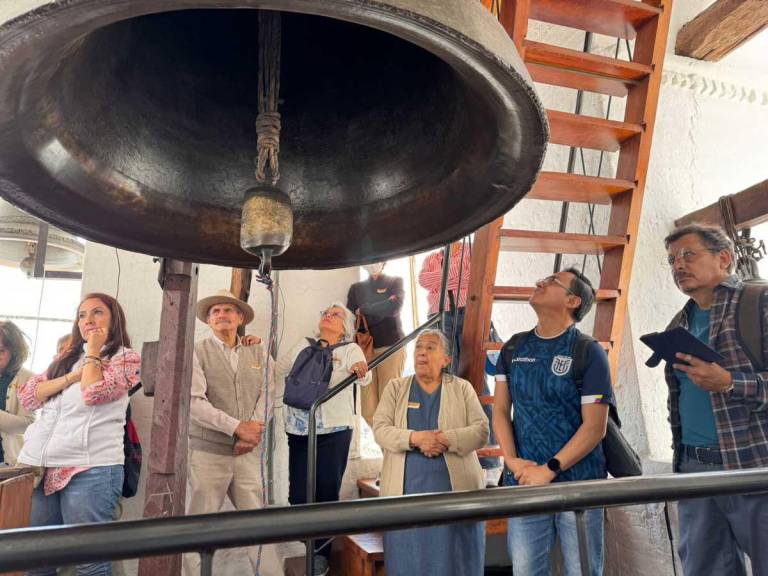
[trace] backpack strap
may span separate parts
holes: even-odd
[[[499,358],[503,357],[508,369],[510,365],[509,361],[510,361],[515,352],[516,347],[520,344],[524,337],[528,335],[530,331],[525,332],[520,332],[511,336],[503,346],[500,352]]]
[[[582,392],[583,388],[588,355],[590,346],[596,341],[594,338],[576,329],[576,333],[572,347],[572,372],[575,385],[580,396]],[[609,417],[620,429],[621,423],[615,402],[609,402]]]
[[[763,338],[762,323],[763,315],[755,312],[761,310],[761,305],[768,294],[768,283],[762,282],[745,282],[737,306],[736,331],[742,348],[745,352],[756,371],[765,371],[767,359],[763,357]]]
[[[584,376],[587,362],[587,358],[589,347],[596,340],[590,336],[583,333],[577,329],[572,346],[572,372],[577,391],[581,394],[583,387]]]

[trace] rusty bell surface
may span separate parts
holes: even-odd
[[[540,168],[547,140],[546,117],[515,47],[495,18],[477,0],[66,0],[3,0],[0,6],[0,194],[19,207],[73,234],[137,252],[230,266],[257,266],[258,259],[240,249],[240,216],[246,191],[254,185],[258,8],[282,11],[280,187],[291,198],[294,226],[292,246],[274,261],[274,268],[329,268],[382,260],[435,247],[465,235],[509,210],[529,191]]]

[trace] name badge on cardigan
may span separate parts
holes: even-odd
[[[376,291],[378,294],[382,294],[387,292],[387,288],[379,288],[381,289],[377,289]]]
[[[409,400],[408,404],[408,408],[411,409],[419,409],[420,407],[420,403],[418,402],[410,402]]]

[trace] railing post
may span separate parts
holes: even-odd
[[[587,530],[585,509],[575,510],[578,545],[579,556],[582,576],[590,576],[591,572]]]
[[[440,329],[443,330],[445,326],[445,303],[448,287],[448,281],[450,262],[450,255],[451,245],[447,244],[443,251],[443,258],[441,282],[441,286],[439,298],[437,314],[440,319]]]
[[[205,550],[200,552],[201,566],[200,576],[213,576],[213,558],[216,550]]]

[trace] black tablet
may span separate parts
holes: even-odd
[[[651,367],[655,367],[663,360],[670,363],[677,363],[684,362],[675,356],[676,352],[688,354],[708,362],[722,363],[724,359],[720,354],[697,338],[684,328],[678,327],[667,331],[652,333],[641,336],[640,340],[654,351],[653,356],[645,364]]]

